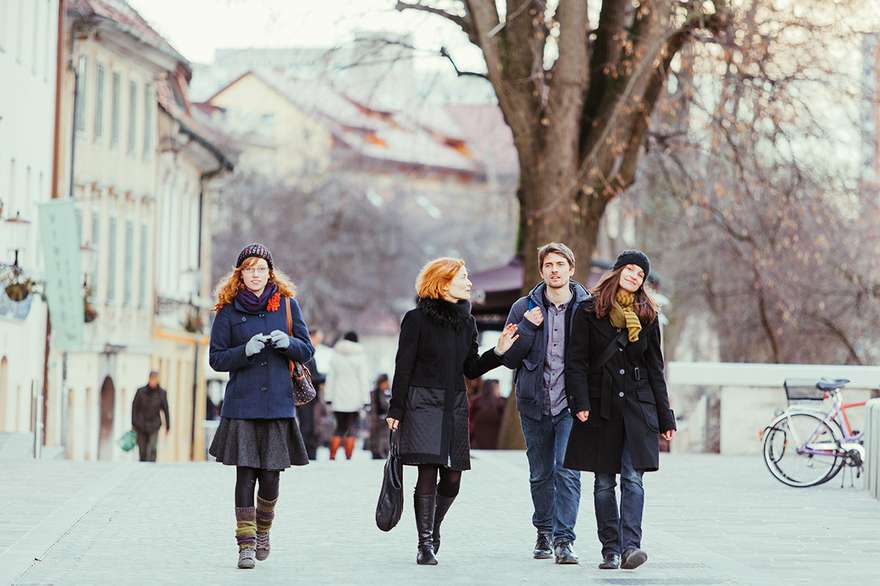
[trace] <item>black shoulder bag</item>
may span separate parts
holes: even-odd
[[[385,464],[382,483],[375,513],[376,524],[379,529],[386,532],[394,528],[401,517],[403,506],[403,496],[402,485],[403,467],[399,455],[398,437],[391,430],[390,435],[390,448],[388,457]]]

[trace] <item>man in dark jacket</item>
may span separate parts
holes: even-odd
[[[561,243],[549,243],[539,249],[539,269],[543,282],[537,285],[528,296],[520,298],[511,309],[506,322],[517,326],[519,337],[503,358],[503,364],[515,370],[515,391],[529,462],[531,491],[534,508],[533,522],[538,534],[533,556],[537,559],[555,558],[558,564],[578,564],[578,559],[571,547],[575,539],[574,531],[580,498],[580,473],[563,467],[565,452],[573,422],[565,390],[564,368],[572,317],[580,304],[589,299],[589,293],[578,283],[571,281],[575,268],[575,258],[570,248]]]
[[[170,431],[170,417],[166,391],[158,385],[158,372],[152,370],[149,375],[148,384],[136,391],[132,406],[132,426],[137,435],[140,461],[155,462],[156,456],[159,431],[162,425],[160,417],[160,412],[164,413],[166,432]]]

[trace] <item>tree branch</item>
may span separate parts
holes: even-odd
[[[408,10],[419,11],[439,16],[459,26],[473,44],[480,46],[476,31],[470,18],[467,16],[458,15],[420,2],[406,2],[402,0],[398,0],[394,9],[401,12]]]
[[[440,47],[440,55],[448,60],[454,69],[458,77],[471,76],[480,78],[489,81],[489,78],[486,74],[478,72],[460,70],[446,47]]]

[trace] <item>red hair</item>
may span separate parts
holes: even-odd
[[[446,257],[440,257],[429,262],[423,267],[416,280],[415,287],[417,294],[419,298],[427,298],[440,299],[445,295],[451,282],[460,269],[465,265],[465,261],[461,259]]]
[[[241,273],[243,269],[254,265],[261,259],[258,257],[249,257],[238,267],[221,279],[216,290],[217,301],[215,302],[214,311],[220,311],[224,305],[232,303],[240,289],[244,288],[244,283],[241,277]],[[283,273],[270,269],[268,282],[272,282],[276,284],[281,295],[293,298],[296,293],[296,287]]]

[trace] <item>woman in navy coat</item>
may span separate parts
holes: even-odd
[[[233,272],[222,280],[218,290],[217,313],[211,331],[209,362],[213,370],[230,373],[221,413],[222,419],[209,451],[221,463],[236,466],[237,474],[235,490],[236,538],[239,548],[238,568],[253,568],[256,560],[266,560],[270,551],[269,536],[279,489],[280,472],[290,466],[307,465],[308,457],[296,419],[289,360],[306,363],[314,352],[299,306],[294,299],[295,288],[282,274],[274,270],[270,251],[262,244],[250,244],[239,255]],[[289,302],[292,318],[292,335],[288,335],[287,310]],[[259,483],[255,507],[254,491]]]

